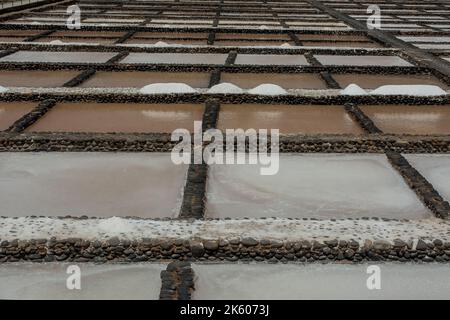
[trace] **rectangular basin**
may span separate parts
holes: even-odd
[[[303,55],[282,55],[268,54],[264,55],[250,54],[238,54],[236,59],[235,64],[262,65],[308,65],[308,63]]]
[[[450,201],[450,155],[446,154],[435,154],[431,155],[425,154],[406,154],[405,157],[433,186],[446,201]]]
[[[366,106],[360,106],[364,113],[369,116],[380,129],[386,133],[405,134],[450,134],[450,106],[446,105],[424,105],[420,106],[398,105],[368,105]]]
[[[121,63],[140,64],[224,64],[228,54],[199,54],[177,53],[131,53],[121,61]]]
[[[195,120],[202,120],[204,105],[182,104],[133,104],[107,103],[103,104],[99,103],[62,103],[56,105],[53,109],[46,113],[42,118],[26,130],[29,131],[79,132],[165,132],[170,133],[174,130],[180,128],[186,128],[192,132]]]
[[[55,63],[103,63],[107,61],[113,57],[118,54],[115,52],[57,52],[35,51],[19,51],[14,53],[1,58],[0,57],[0,62],[39,62],[46,63],[44,62]]]
[[[0,210],[3,215],[14,217],[35,215],[40,216],[85,216],[96,217],[128,216],[148,218],[165,217],[176,217],[179,211],[185,180],[187,166],[173,164],[169,153],[99,153],[91,152],[11,153],[0,153]]]
[[[329,65],[360,66],[411,66],[413,65],[397,56],[373,56],[351,55],[344,56],[332,55],[313,55],[317,60],[324,65]]]
[[[238,164],[224,165],[214,164],[210,166],[207,187],[206,216],[211,218],[278,217],[302,218],[306,217],[323,219],[338,218],[383,217],[417,219],[431,217],[430,213],[406,184],[403,179],[391,166],[384,155],[307,154],[279,154],[279,171],[274,175],[260,175],[260,165],[246,164]]]
[[[5,130],[9,128],[12,124],[23,116],[31,111],[39,103],[31,102],[0,102],[0,130]]]
[[[56,87],[61,87],[62,85],[76,76],[81,72],[77,71],[50,71],[28,70],[2,70],[0,73],[0,85],[6,87],[43,87],[47,88]]]
[[[417,299],[446,299],[450,294],[450,284],[446,281],[442,281],[442,277],[450,276],[450,268],[444,264],[406,264],[384,263],[379,265],[381,276],[381,290],[369,290],[366,284],[371,273],[368,273],[369,264],[326,264],[322,265],[318,264],[262,264],[194,264],[193,268],[197,278],[193,295],[194,300],[210,299],[211,300],[313,300],[317,299],[346,300],[367,300],[390,299],[402,300]]]
[[[279,129],[281,133],[300,133],[307,134],[330,133],[344,133],[361,134],[363,131],[346,112],[343,107],[339,106],[309,105],[274,105],[252,104],[240,104],[238,105],[222,105],[219,115],[218,124],[218,128],[223,129],[230,128],[241,128],[246,129],[250,128],[261,129]]]
[[[2,284],[0,291],[0,299],[27,300],[129,300],[158,300],[161,287],[160,272],[165,269],[165,265],[161,264],[109,264],[77,263],[81,273],[81,290],[68,290],[65,283],[70,275],[66,272],[71,264],[67,263],[12,263],[0,265],[0,280]]]

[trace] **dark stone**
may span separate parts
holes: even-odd
[[[383,240],[377,240],[373,242],[373,248],[376,250],[389,250],[391,248],[391,244],[387,241]]]
[[[208,240],[210,241],[205,241],[203,244],[205,249],[213,251],[216,250],[218,250],[219,246],[219,242],[214,240]]]
[[[402,248],[406,247],[406,243],[403,241],[399,239],[395,239],[393,242],[394,249],[395,248]]]
[[[111,246],[118,246],[120,243],[120,241],[118,237],[113,237],[109,239],[108,238],[107,243]]]
[[[253,238],[249,237],[245,238],[243,238],[241,242],[243,245],[247,247],[254,246],[258,245],[258,241]]]
[[[419,239],[416,247],[416,250],[423,251],[427,250],[428,249],[428,245],[423,240]]]
[[[330,247],[334,247],[338,246],[338,240],[334,239],[332,240],[328,240],[323,242]]]
[[[351,259],[355,254],[355,251],[354,250],[349,248],[350,249],[345,250],[344,254],[345,258]]]
[[[195,243],[191,245],[191,251],[193,256],[198,258],[203,256],[205,252],[204,247],[202,243]]]

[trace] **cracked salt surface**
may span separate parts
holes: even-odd
[[[386,263],[379,264],[381,279],[381,290],[369,290],[366,284],[369,276],[367,272],[368,264],[356,265],[330,264],[324,265],[313,264],[305,265],[296,264],[278,265],[256,264],[230,264],[226,265],[212,264],[194,264],[193,268],[196,275],[195,289],[192,299],[235,299],[239,300],[248,299],[307,299],[336,299],[341,300],[352,299],[447,299],[450,295],[450,282],[443,280],[450,278],[450,266],[438,264],[404,264]]]
[[[103,217],[117,216],[158,217],[173,217],[177,215],[181,203],[182,191],[184,187],[187,167],[183,165],[176,166],[171,162],[170,154],[156,153],[52,153],[8,153],[0,154],[0,215],[15,216],[44,215],[49,216],[66,215],[79,216],[83,215]]]
[[[124,265],[118,264],[108,264],[96,265],[88,263],[77,263],[81,272],[81,290],[67,290],[66,283],[69,276],[66,272],[70,264],[62,263],[8,263],[0,265],[0,299],[31,299],[48,300],[61,299],[80,300],[89,299],[102,300],[106,299],[119,300],[131,299],[146,300],[158,299],[161,287],[160,272],[166,267],[162,264],[141,263]]]
[[[216,218],[233,217],[290,217],[339,218],[352,217],[421,218],[430,217],[431,213],[423,205],[406,184],[403,179],[390,165],[384,155],[353,155],[331,154],[320,155],[302,154],[280,154],[279,173],[265,176],[260,174],[261,165],[214,165],[210,166],[207,188],[206,216]]]

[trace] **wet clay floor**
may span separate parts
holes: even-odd
[[[45,88],[54,87],[59,87],[70,80],[76,76],[81,72],[77,71],[41,71],[33,70],[21,71],[17,70],[17,71],[2,70],[0,73],[0,85],[6,87],[47,87]]]
[[[235,128],[239,128],[246,129],[250,128],[261,129],[279,129],[281,133],[299,133],[310,134],[327,133],[331,134],[336,133],[343,133],[360,134],[364,132],[359,127],[341,106],[284,105],[240,104],[242,105],[222,105],[219,116],[218,125],[218,129]]]
[[[204,105],[180,104],[129,104],[109,103],[105,104],[95,103],[62,103],[57,105],[25,131],[86,132],[171,132],[176,129],[181,128],[186,128],[192,132],[195,120],[201,121],[204,109]]]
[[[0,130],[5,130],[9,128],[13,123],[26,114],[32,110],[38,104],[33,102],[0,102]]]
[[[374,105],[372,106],[360,106],[363,112],[372,119],[379,128],[386,133],[403,134],[450,134],[450,105],[420,106],[394,105]]]

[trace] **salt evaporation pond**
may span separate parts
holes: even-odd
[[[48,88],[53,87],[60,87],[67,82],[79,74],[79,71],[51,71],[29,70],[22,70],[18,71],[14,70],[2,70],[0,73],[0,85],[10,87],[44,87]]]
[[[450,295],[450,282],[446,280],[450,278],[450,266],[443,264],[403,264],[388,263],[384,264],[378,264],[381,277],[380,289],[369,290],[367,286],[367,280],[373,273],[367,273],[368,264],[349,265],[341,264],[308,264],[304,265],[298,264],[273,265],[269,264],[230,264],[226,265],[212,264],[195,264],[193,267],[197,277],[193,299],[205,299],[210,300],[223,299],[240,300],[249,299],[274,300],[283,299],[293,300],[326,299],[349,299],[353,300],[372,299],[448,299]]]
[[[139,264],[104,264],[98,265],[87,263],[76,263],[81,273],[81,290],[68,290],[66,284],[67,278],[74,273],[66,273],[71,264],[65,263],[9,263],[0,265],[0,299],[43,300],[63,299],[78,300],[90,299],[99,300],[107,299],[118,300],[136,299],[143,300],[158,300],[161,287],[160,273],[166,265],[145,263]]]
[[[9,128],[14,122],[18,120],[23,116],[31,111],[38,104],[31,102],[2,102],[0,105],[0,130],[5,130]]]
[[[235,64],[263,65],[308,65],[306,58],[302,55],[283,55],[267,54],[263,55],[251,54],[238,54],[236,59]]]
[[[260,175],[260,165],[211,165],[207,185],[207,202],[206,213],[207,217],[221,218],[228,217],[291,217],[340,218],[353,217],[424,218],[432,216],[404,181],[402,177],[391,167],[384,155],[298,154],[280,154],[279,172],[274,175]]]
[[[360,107],[363,112],[372,119],[376,126],[386,133],[405,134],[450,134],[450,109],[448,105],[365,105]]]
[[[222,130],[239,128],[248,129],[252,128],[257,129],[279,129],[280,133],[285,134],[293,133],[312,134],[329,133],[327,134],[343,133],[362,134],[363,131],[342,106],[318,105],[278,105],[256,104],[222,104],[218,120],[218,128]]]
[[[321,63],[325,65],[343,65],[366,66],[412,66],[410,63],[397,56],[367,56],[349,55],[345,56],[333,55],[314,55],[315,58]]]
[[[438,154],[431,155],[423,154],[407,154],[405,156],[410,163],[427,179],[440,194],[445,200],[450,201],[450,155]]]
[[[0,58],[0,62],[39,62],[46,63],[44,62],[55,63],[104,63],[113,57],[118,54],[114,52],[56,52],[34,51],[18,51],[4,57]]]
[[[177,53],[131,53],[119,63],[140,64],[183,64],[221,64],[225,63],[227,56],[226,54],[199,54]]]
[[[101,132],[122,132],[135,133],[150,132],[159,133],[163,132],[170,133],[174,130],[180,128],[184,128],[193,132],[194,126],[194,121],[201,121],[204,108],[204,104],[139,104],[115,103],[59,103],[31,126],[25,130],[29,132]]]
[[[49,216],[82,215],[102,217],[119,216],[158,217],[173,217],[178,214],[188,165],[174,165],[170,158],[170,153],[84,153],[78,152],[62,153],[58,152],[46,153],[8,153],[0,153],[0,207],[1,215],[12,216],[25,216],[36,215]]]

